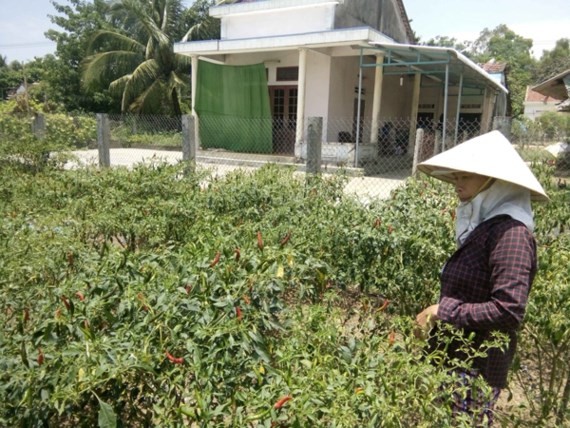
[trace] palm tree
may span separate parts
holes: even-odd
[[[113,4],[111,21],[115,26],[120,20],[122,29],[99,30],[92,37],[89,48],[90,55],[83,61],[82,83],[90,89],[108,85],[111,92],[121,96],[121,111],[141,113],[171,113],[177,116],[181,114],[180,94],[187,87],[191,61],[190,57],[174,53],[171,35],[181,11],[181,0],[120,0]]]
[[[220,21],[214,18],[209,15],[209,7],[214,4],[218,5],[234,3],[237,0],[220,0],[216,1],[210,0],[196,0],[188,11],[189,15],[188,19],[192,24],[189,29],[183,37],[181,41],[197,40],[219,39],[220,35]]]

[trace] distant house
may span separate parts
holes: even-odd
[[[454,49],[414,45],[413,33],[402,0],[260,0],[210,7],[210,15],[221,20],[221,40],[185,41],[174,44],[175,51],[192,57],[193,109],[197,117],[196,138],[211,141],[225,123],[238,127],[236,117],[255,119],[255,115],[271,118],[270,130],[262,126],[253,133],[228,134],[215,145],[232,150],[253,151],[261,149],[250,146],[237,147],[246,135],[264,135],[271,140],[262,145],[264,151],[288,154],[305,158],[309,117],[322,118],[322,150],[341,145],[353,154],[355,163],[383,156],[380,147],[387,135],[400,135],[399,153],[413,154],[416,129],[419,125],[433,131],[438,121],[446,145],[457,142],[460,122],[470,121],[476,125],[477,133],[490,130],[498,102],[506,91],[504,84]],[[263,94],[268,94],[267,111],[264,105]]]
[[[557,112],[557,106],[561,101],[533,90],[530,86],[527,86],[524,103],[524,116],[529,119],[533,120],[540,116],[546,112]]]
[[[490,76],[493,79],[504,87],[508,89],[507,80],[507,62],[506,62],[493,59],[482,65],[481,66]],[[506,91],[498,94],[495,102],[493,114],[494,117],[503,117],[507,115],[508,107],[508,99]]]
[[[556,107],[556,111],[563,112],[570,112],[570,69],[569,69],[539,84],[532,88],[535,91],[545,96],[551,97],[559,101]]]

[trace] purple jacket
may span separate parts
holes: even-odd
[[[475,347],[491,336],[490,332],[496,330],[507,333],[510,338],[508,350],[490,349],[487,357],[475,361],[473,366],[486,380],[491,386],[503,388],[507,385],[507,375],[513,359],[516,347],[516,332],[522,321],[529,293],[537,268],[536,244],[533,235],[522,223],[505,215],[501,215],[490,219],[480,224],[446,263],[441,276],[442,285],[438,313],[440,319],[464,330],[466,335],[475,333]]]

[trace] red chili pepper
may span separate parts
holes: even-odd
[[[184,363],[184,359],[181,357],[175,357],[171,354],[168,352],[166,352],[166,357],[167,355],[168,360],[174,364],[182,364]]]
[[[75,295],[82,303],[85,299],[85,298],[82,292],[78,291],[75,294]]]
[[[378,228],[381,224],[381,220],[380,218],[376,218],[373,225],[374,228]]]
[[[216,254],[209,267],[212,268],[218,264],[220,260],[221,254],[219,251]]]
[[[63,295],[60,297],[66,308],[69,312],[71,309],[71,305],[68,299],[65,295]]]
[[[43,352],[41,348],[38,348],[38,352],[37,363],[41,366],[44,362],[44,356]]]
[[[239,247],[236,247],[234,251],[235,253],[235,260],[236,262],[239,261],[241,256],[240,249]]]
[[[385,299],[382,305],[379,309],[379,311],[384,311],[386,309],[390,302],[388,299]]]
[[[289,395],[288,395],[281,397],[274,405],[274,409],[281,409],[285,403],[286,403],[293,398]]]
[[[249,296],[245,295],[243,297],[244,302],[248,305],[252,304],[251,303],[251,298],[250,300]]]
[[[393,331],[392,330],[389,334],[389,345],[393,345],[395,341],[395,332]]]
[[[26,323],[28,322],[30,318],[29,313],[29,309],[27,308],[26,307],[23,311],[23,319],[24,323]]]
[[[55,312],[55,318],[58,319],[61,317],[61,308],[57,308]]]
[[[189,284],[187,284],[185,288],[186,294],[190,294],[191,290],[192,290],[192,286]]]
[[[281,247],[282,246],[286,245],[289,241],[291,237],[291,232],[287,232],[287,233],[282,239],[280,242]]]
[[[239,306],[235,308],[236,314],[237,319],[240,321],[242,320],[242,312],[240,307]]]
[[[69,266],[73,266],[74,264],[74,254],[71,252],[67,252],[66,257],[67,257],[67,261]]]
[[[261,231],[258,231],[257,234],[257,243],[258,247],[262,252],[264,248],[263,238],[262,240],[262,235]]]
[[[390,225],[388,228],[388,233],[389,233],[391,234],[394,230],[393,226]]]

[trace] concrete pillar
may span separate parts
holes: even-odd
[[[182,148],[183,162],[186,164],[184,172],[186,175],[193,171],[196,161],[196,149],[194,127],[195,121],[195,117],[188,115],[182,115]]]
[[[298,96],[297,113],[296,128],[295,149],[294,149],[296,157],[302,157],[302,145],[305,144],[304,137],[304,127],[305,105],[306,68],[307,50],[302,47],[299,51],[298,87]]]
[[[192,114],[194,118],[194,142],[196,147],[200,147],[199,124],[199,120],[195,110],[195,105],[197,90],[198,63],[198,56],[194,54],[191,58],[191,66],[192,70],[191,77],[191,84],[192,98],[191,100]]]
[[[323,117],[310,117],[308,120],[307,159],[306,164],[306,172],[316,174],[321,172],[321,161],[322,131]]]
[[[383,64],[384,56],[383,54],[376,54],[376,60],[375,75],[373,93],[372,118],[371,129],[371,134],[370,143],[375,146],[379,145],[378,144],[379,124],[381,107],[382,87],[383,83],[383,67],[377,64]]]
[[[108,115],[100,113],[96,115],[97,121],[97,137],[98,147],[99,167],[110,167],[110,128],[109,124]]]
[[[424,134],[424,130],[420,128],[416,130],[415,137],[415,142],[413,158],[412,167],[412,175],[415,175],[417,171],[417,163],[418,165],[420,159],[419,158],[422,151]]]

